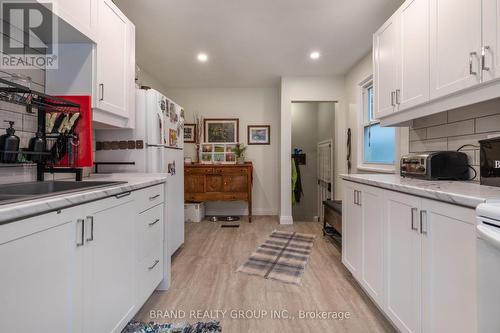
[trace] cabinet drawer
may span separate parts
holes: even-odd
[[[136,191],[135,195],[137,206],[138,212],[143,212],[159,204],[164,202],[165,192],[163,184],[150,187]]]
[[[140,214],[136,222],[137,231],[139,236],[139,241],[138,245],[139,257],[141,260],[145,258],[147,254],[151,251],[152,246],[157,243],[164,241],[164,205],[160,204]]]
[[[247,175],[248,171],[248,169],[244,167],[227,167],[223,168],[215,168],[215,173],[218,174],[229,174],[233,175],[235,174],[242,175]]]
[[[143,304],[149,297],[163,279],[163,272],[164,268],[163,255],[164,250],[163,247],[163,242],[156,242],[153,247],[151,251],[148,253],[147,257],[142,260],[139,265],[138,282],[139,304]]]
[[[213,174],[214,172],[214,168],[208,167],[205,167],[201,168],[185,168],[185,173],[188,174]]]

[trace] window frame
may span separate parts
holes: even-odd
[[[399,144],[400,139],[399,130],[395,128],[395,160],[393,164],[367,163],[364,159],[365,154],[364,153],[364,131],[366,127],[380,124],[380,121],[375,118],[375,111],[373,106],[373,120],[368,119],[367,105],[368,101],[368,96],[365,92],[371,87],[375,89],[373,77],[373,73],[361,81],[358,85],[358,112],[357,116],[358,120],[357,137],[358,144],[357,169],[361,171],[384,173],[395,173],[398,164],[399,148]],[[376,98],[374,93],[373,97],[374,105]]]

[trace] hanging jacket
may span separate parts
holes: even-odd
[[[298,203],[300,203],[302,195],[303,195],[303,189],[301,181],[301,176],[300,169],[296,160],[292,158],[292,202],[293,204]]]

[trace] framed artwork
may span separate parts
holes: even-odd
[[[270,145],[270,125],[249,125],[248,128],[248,145]]]
[[[232,143],[239,142],[239,119],[204,119],[204,141],[208,143]]]
[[[196,143],[197,127],[197,125],[195,124],[185,124],[184,127],[184,142],[187,143]]]

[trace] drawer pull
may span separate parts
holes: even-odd
[[[148,270],[151,270],[155,268],[159,262],[159,260],[155,260],[154,264],[152,266],[148,267]]]
[[[152,201],[160,197],[160,194],[159,194],[149,197],[149,200]]]
[[[148,224],[149,226],[153,226],[159,222],[160,222],[160,219],[156,219],[156,220]]]
[[[119,194],[115,196],[117,199],[123,198],[128,196],[131,195],[131,192],[124,192],[126,193]]]

